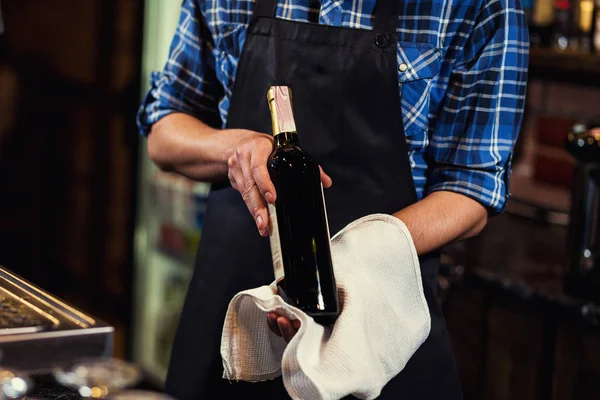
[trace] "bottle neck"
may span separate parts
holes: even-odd
[[[277,148],[291,146],[297,146],[299,145],[297,132],[282,132],[274,135],[274,143]]]

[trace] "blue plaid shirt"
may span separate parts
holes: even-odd
[[[464,194],[482,203],[494,213],[501,212],[506,204],[512,152],[520,128],[525,101],[529,40],[526,22],[519,0],[404,0],[397,27],[398,41],[398,84],[401,95],[401,108],[413,177],[419,198],[432,191],[447,190]],[[147,136],[152,124],[169,113],[182,112],[193,115],[206,122],[225,126],[237,67],[256,0],[184,0],[179,23],[170,50],[170,56],[163,71],[152,73],[151,86],[138,113],[138,125],[142,134]],[[375,0],[321,0],[280,0],[277,9],[277,16],[284,19],[363,29],[372,29]],[[403,47],[403,41],[420,45]]]

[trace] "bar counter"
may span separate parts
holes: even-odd
[[[71,365],[88,359],[105,360],[113,356],[114,327],[74,307],[22,278],[4,267],[0,266],[0,363],[2,384],[0,388],[11,397],[28,390],[24,399],[62,399],[79,398],[76,388],[72,389],[60,384],[54,375],[55,371],[64,369],[67,374]]]
[[[595,303],[577,295],[576,289],[571,296],[564,291],[564,279],[568,271],[567,226],[542,221],[505,213],[490,220],[480,236],[450,246],[445,250],[443,258],[444,265],[440,275],[441,298],[465,393],[465,399],[508,400],[583,400],[600,398],[600,309]]]
[[[440,272],[440,296],[447,322],[466,399],[507,400],[583,400],[600,398],[600,308],[593,302],[565,293],[563,281],[568,269],[568,254],[566,249],[567,227],[517,216],[508,212],[491,219],[483,232],[477,237],[446,247],[443,256],[443,266]],[[79,399],[77,391],[59,387],[49,375],[36,376],[35,389],[24,399]],[[108,341],[107,347],[95,355],[107,355],[111,350]],[[3,344],[0,335],[0,346],[7,348],[7,338]],[[10,273],[1,267],[0,272]]]

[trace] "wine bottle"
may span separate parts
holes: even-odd
[[[592,34],[594,14],[594,0],[578,0],[575,16],[576,20],[574,22],[575,34],[578,44],[577,49],[582,52],[589,53],[592,49]]]
[[[532,28],[530,38],[531,44],[532,46],[549,47],[551,43],[553,27],[554,13],[554,0],[536,0],[534,4],[532,19]]]
[[[553,36],[553,47],[558,50],[566,50],[570,45],[572,46],[571,38],[572,22],[572,4],[571,0],[556,0],[555,5],[554,19]]]
[[[269,204],[269,231],[274,270],[279,294],[285,301],[303,311],[318,323],[325,325],[333,324],[339,315],[340,309],[330,247],[330,237],[319,165],[300,145],[293,114],[290,88],[283,86],[272,86],[268,92],[268,101],[271,114],[274,143],[274,149],[268,160],[267,168],[276,191],[276,204]]]

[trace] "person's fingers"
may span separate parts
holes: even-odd
[[[277,323],[278,314],[274,313],[270,312],[272,313],[268,313],[267,318],[267,323],[271,331],[278,336],[282,336],[281,332]]]
[[[241,147],[236,153],[237,163],[242,172],[243,180],[243,184],[237,181],[238,188],[247,207],[254,219],[259,232],[264,237],[268,231],[268,213],[265,202],[253,177],[251,165],[251,150],[247,147]]]
[[[319,166],[320,172],[320,178],[324,188],[328,188],[332,186],[332,179],[326,174],[322,168],[322,167]]]
[[[301,324],[300,320],[295,320],[291,321],[292,323],[292,327],[297,331],[299,329],[300,329]]]
[[[285,341],[288,342],[292,339],[296,332],[288,318],[281,316],[277,318],[277,324],[280,330]]]
[[[267,323],[270,330],[278,336],[281,336],[287,343],[294,337],[301,325],[301,322],[298,320],[294,320],[290,321],[287,317],[281,316],[274,312],[267,313]]]
[[[273,184],[270,178],[267,167],[267,162],[272,150],[272,142],[263,138],[257,138],[252,141],[238,148],[233,156],[229,159],[228,164],[229,168],[228,177],[233,187],[240,192],[245,203],[255,222],[260,234],[264,236],[268,235],[268,221],[269,217],[266,202],[273,204],[277,195]],[[332,186],[332,179],[319,166],[320,172],[320,178],[324,188],[328,188]]]
[[[252,177],[258,188],[263,198],[268,202],[272,204],[275,202],[276,196],[275,188],[270,178],[267,167],[267,162],[272,150],[272,146],[271,142],[264,140],[256,140],[253,149],[251,156],[250,168],[251,168]]]

